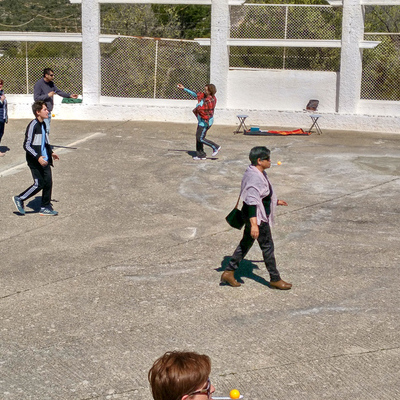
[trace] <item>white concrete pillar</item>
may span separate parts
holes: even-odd
[[[218,106],[224,109],[227,105],[227,101],[228,95],[227,91],[228,83],[229,59],[229,49],[227,43],[227,41],[230,35],[230,17],[228,0],[212,0],[211,13],[211,44],[210,67],[210,83],[214,83],[217,89]]]
[[[82,41],[83,85],[83,100],[85,104],[99,104],[101,91],[101,67],[99,38],[100,30],[100,8],[98,0],[82,0]]]
[[[362,51],[359,47],[359,42],[363,40],[364,32],[364,15],[362,6],[360,4],[360,0],[343,0],[342,42],[341,53],[341,62],[339,80],[338,113],[353,114],[357,113],[357,108],[360,98],[362,71]]]

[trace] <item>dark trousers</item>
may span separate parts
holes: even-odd
[[[0,143],[2,138],[3,137],[5,125],[5,121],[4,120],[0,120]]]
[[[215,152],[219,147],[217,144],[205,138],[207,133],[210,128],[210,126],[205,127],[198,125],[196,133],[196,147],[197,157],[203,158],[206,157],[206,153],[204,151],[204,144],[211,147]]]
[[[23,201],[25,201],[31,197],[35,195],[42,190],[42,194],[41,207],[45,208],[49,206],[51,201],[52,187],[52,173],[50,165],[43,167],[40,166],[36,167],[29,166],[31,170],[32,176],[34,180],[34,184],[21,193],[18,197]]]
[[[269,224],[264,222],[263,221],[259,227],[259,236],[257,240],[262,251],[265,264],[270,276],[270,281],[279,281],[281,278],[276,266],[276,262],[274,254],[274,245]],[[226,269],[227,270],[236,270],[239,266],[239,264],[243,259],[251,248],[255,240],[250,236],[251,226],[248,221],[245,226],[243,237],[235,251]]]

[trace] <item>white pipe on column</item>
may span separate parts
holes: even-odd
[[[101,91],[101,72],[100,49],[99,41],[100,27],[100,8],[97,0],[86,0],[82,2],[82,39],[83,89],[83,100],[85,104],[99,104]]]
[[[228,0],[212,0],[211,11],[211,46],[210,69],[210,83],[214,83],[217,89],[218,106],[224,109],[227,105],[228,93],[227,94],[228,82],[229,60],[229,49],[227,43],[230,33],[230,17]]]
[[[339,81],[338,112],[345,114],[356,114],[360,96],[362,72],[362,49],[360,49],[360,43],[364,38],[364,18],[363,9],[360,4],[360,0],[343,0],[342,42],[341,47],[341,63]]]

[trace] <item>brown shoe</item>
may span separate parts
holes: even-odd
[[[224,271],[221,277],[221,283],[226,283],[233,287],[240,287],[241,285],[239,282],[238,283],[234,277],[234,271]]]
[[[274,288],[282,290],[287,290],[291,289],[292,285],[291,283],[288,283],[282,280],[281,280],[273,282],[272,280],[270,283],[269,283],[272,288]]]

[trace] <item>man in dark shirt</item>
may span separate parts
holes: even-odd
[[[44,120],[48,133],[50,129],[50,124],[52,109],[53,111],[54,102],[53,98],[55,94],[65,98],[73,98],[75,99],[79,96],[76,94],[71,94],[63,91],[57,88],[54,83],[54,77],[55,75],[52,69],[46,67],[43,72],[43,76],[34,86],[34,101],[44,101],[49,112],[48,118]]]
[[[16,207],[20,214],[25,215],[24,202],[42,190],[42,195],[40,215],[47,216],[54,216],[59,214],[51,207],[52,180],[52,174],[51,167],[54,161],[59,159],[58,155],[53,152],[48,140],[48,135],[44,121],[48,116],[48,112],[46,104],[42,101],[33,103],[32,110],[36,118],[29,123],[27,127],[23,146],[26,152],[26,159],[34,180],[34,184],[17,196],[13,196],[12,199]]]

